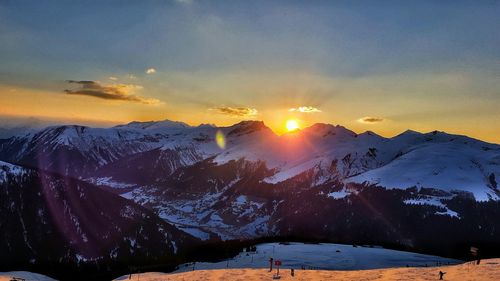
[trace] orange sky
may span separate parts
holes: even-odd
[[[405,109],[410,110],[413,105],[413,100],[406,104],[402,103],[398,105],[382,101],[387,108],[399,107],[392,111],[395,117],[389,117],[384,108],[378,108],[380,105],[368,100],[364,102],[356,99],[348,100],[329,101],[322,104],[316,102],[316,107],[308,105],[310,111],[312,107],[321,112],[302,113],[298,107],[307,105],[307,101],[300,102],[296,95],[295,101],[284,101],[280,104],[275,97],[270,97],[261,101],[255,100],[257,114],[247,116],[230,116],[219,112],[212,107],[186,104],[180,106],[166,102],[153,105],[101,99],[86,96],[66,95],[60,92],[35,90],[9,86],[0,86],[0,116],[35,117],[96,126],[107,126],[124,123],[136,120],[143,121],[168,119],[183,121],[192,125],[197,125],[203,123],[209,123],[221,126],[234,124],[242,120],[262,120],[278,134],[284,133],[286,129],[285,124],[288,119],[296,119],[300,127],[306,127],[318,122],[342,125],[359,133],[367,130],[371,130],[384,136],[394,136],[408,129],[424,132],[435,130],[443,130],[450,133],[463,134],[491,142],[500,143],[500,132],[495,123],[497,116],[491,117],[464,113],[458,116],[454,115],[456,111],[438,113],[433,112],[404,116]],[[381,122],[364,122],[359,119],[369,116],[374,117]],[[471,103],[468,108],[475,106],[488,108],[488,104]],[[402,117],[398,117],[395,112],[399,112]],[[434,105],[438,108],[443,105]],[[268,105],[265,100],[269,100]]]
[[[303,128],[317,122],[342,125],[357,132],[371,130],[384,136],[392,136],[409,129],[424,132],[437,130],[466,135],[500,144],[500,63],[498,27],[500,23],[497,1],[425,1],[397,2],[381,5],[373,0],[362,5],[344,1],[194,1],[147,1],[138,5],[133,1],[124,1],[119,6],[102,0],[95,9],[89,9],[86,2],[0,1],[0,116],[33,117],[86,124],[109,124],[168,119],[183,121],[190,124],[211,123],[218,125],[230,125],[245,119],[262,120],[277,133],[284,133],[286,120],[294,117]]]

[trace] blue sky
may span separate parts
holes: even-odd
[[[87,101],[102,110],[82,112],[70,117],[118,121],[170,118],[195,123],[203,121],[226,124],[245,118],[263,119],[275,127],[292,117],[306,124],[317,122],[340,123],[361,130],[376,128],[383,133],[389,134],[408,127],[423,130],[435,128],[463,133],[475,133],[476,125],[499,120],[500,90],[498,79],[500,71],[500,2],[496,1],[168,1],[19,1],[1,0],[0,6],[0,83],[4,90],[0,98],[20,99],[9,103],[20,108],[16,111],[10,110],[7,115],[22,115],[30,111],[25,105],[31,91],[43,92],[69,107]],[[68,95],[63,91],[70,87],[65,80],[97,81],[101,90],[117,84],[132,85],[123,95],[138,95],[159,101],[156,105],[128,103],[124,100],[113,103],[96,97]],[[257,109],[256,116],[225,116],[222,107]],[[322,113],[291,115],[286,108],[312,106],[320,109]],[[358,118],[376,116],[388,121],[381,124],[363,124]],[[42,103],[53,116],[64,118],[66,114]],[[475,135],[493,134],[500,140],[500,132],[485,128]],[[117,112],[115,119],[104,112]],[[155,68],[155,73],[145,74],[149,68]]]

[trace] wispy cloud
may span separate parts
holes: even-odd
[[[258,113],[258,110],[254,108],[246,107],[231,107],[221,106],[223,107],[210,108],[209,110],[215,111],[215,112],[233,117],[242,117],[251,118],[255,117]]]
[[[136,102],[146,104],[157,104],[161,102],[157,99],[141,97],[135,94],[135,93],[143,88],[139,85],[127,84],[120,84],[104,85],[98,82],[94,81],[86,81],[66,80],[70,84],[76,84],[79,86],[75,89],[65,89],[64,92],[70,95],[81,95],[110,100],[118,100],[123,101]]]
[[[357,121],[361,123],[370,124],[379,123],[385,121],[385,119],[380,117],[367,117],[369,116],[358,119]]]
[[[154,68],[149,68],[145,70],[146,74],[152,74],[156,73],[156,69]]]
[[[117,81],[119,79],[117,77],[111,76],[107,78],[113,81]]]
[[[289,111],[292,112],[310,113],[317,113],[322,112],[321,110],[315,107],[309,106],[299,106],[301,107],[294,108],[290,108]]]

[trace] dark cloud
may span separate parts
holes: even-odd
[[[253,108],[245,107],[230,107],[222,106],[224,107],[211,108],[210,110],[216,111],[218,113],[231,116],[234,117],[246,117],[248,118],[255,117],[258,113],[257,109]]]
[[[156,99],[148,98],[143,97],[135,95],[135,92],[142,89],[142,87],[138,85],[128,84],[120,84],[104,85],[94,81],[86,81],[66,80],[70,84],[76,84],[80,86],[75,89],[65,89],[64,92],[70,95],[81,95],[94,97],[104,99],[125,101],[142,103],[147,104],[158,104],[160,101]]]
[[[360,121],[358,122],[371,124],[376,123],[382,122],[386,119],[379,117],[364,117],[357,120]]]

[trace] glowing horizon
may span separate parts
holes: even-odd
[[[4,2],[0,4],[0,117],[18,119],[34,117],[54,121],[109,126],[133,121],[178,120],[194,125],[209,123],[224,127],[245,120],[263,120],[277,134],[286,133],[285,121],[291,119],[297,120],[302,128],[318,123],[339,124],[356,132],[373,131],[383,136],[394,136],[408,129],[423,132],[438,130],[472,137],[500,144],[500,85],[498,64],[500,37],[496,36],[495,27],[500,25],[500,20],[495,12],[499,3],[474,3],[458,1],[451,3],[426,2],[383,5],[369,2],[364,5],[355,5],[349,2],[277,2],[173,1],[151,2],[138,6],[132,1],[125,1],[118,7],[109,3],[95,2],[98,9],[90,9],[83,3],[54,2],[49,4]],[[53,17],[46,17],[46,13],[55,13]]]

